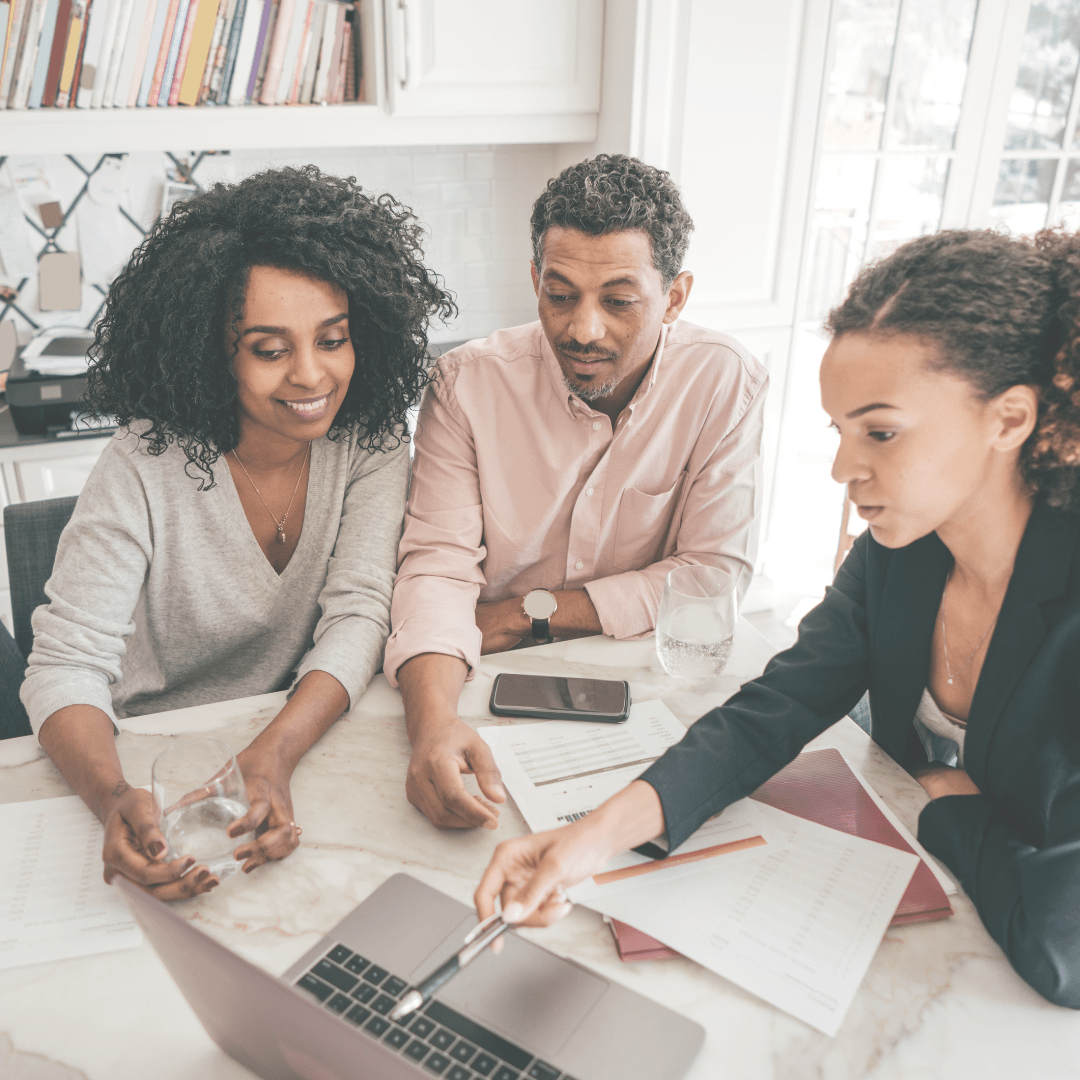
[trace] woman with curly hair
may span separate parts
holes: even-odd
[[[34,732],[70,784],[104,823],[106,879],[120,873],[168,899],[210,890],[219,879],[190,860],[169,860],[153,799],[125,782],[112,737],[124,717],[293,688],[287,704],[238,756],[252,809],[229,832],[257,834],[234,852],[246,871],[289,854],[299,843],[290,800],[290,777],[300,758],[361,693],[382,659],[408,474],[405,418],[427,379],[426,328],[431,316],[451,314],[454,304],[421,262],[420,230],[411,212],[387,195],[369,199],[355,183],[308,168],[270,171],[198,195],[158,222],[111,288],[93,348],[88,397],[93,410],[117,417],[122,427],[100,456],[61,538],[45,604],[33,614],[34,644],[21,693]]]
[[[833,473],[870,525],[845,559],[824,599],[800,624],[798,641],[728,701],[696,722],[681,741],[620,793],[579,823],[501,844],[475,896],[482,917],[501,893],[504,918],[545,926],[569,908],[561,889],[589,877],[615,853],[662,836],[673,851],[708,818],[756,789],[869,693],[871,733],[877,743],[913,774],[931,798],[920,817],[919,840],[956,874],[989,931],[1022,977],[1052,1002],[1080,1009],[1080,514],[1080,237],[1047,232],[1028,242],[990,233],[953,231],[913,241],[862,273],[828,322],[833,336],[821,367],[822,401],[840,435]]]

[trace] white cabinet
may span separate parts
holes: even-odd
[[[391,108],[395,116],[475,116],[592,113],[599,111],[603,0],[386,0]]]
[[[77,452],[71,452],[58,456],[54,454],[39,456],[32,453],[14,462],[13,467],[16,475],[21,501],[34,501],[76,495],[80,493],[107,440],[95,440],[80,447]]]

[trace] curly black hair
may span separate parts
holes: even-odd
[[[539,273],[542,264],[544,236],[548,228],[556,226],[574,229],[596,236],[623,230],[644,230],[650,234],[654,265],[661,277],[663,288],[668,289],[681,269],[693,227],[692,219],[684,207],[678,188],[668,173],[629,156],[601,154],[569,167],[550,181],[534,205],[531,218],[531,233],[534,263]]]
[[[240,431],[237,386],[231,362],[237,351],[236,323],[241,319],[249,269],[262,265],[300,273],[338,286],[348,295],[350,332],[357,358],[354,373],[329,434],[338,439],[353,431],[370,452],[390,448],[402,437],[407,410],[416,403],[428,378],[427,327],[432,316],[449,317],[457,311],[452,297],[422,262],[421,228],[411,210],[387,194],[369,197],[352,178],[329,176],[312,166],[266,170],[232,185],[220,183],[173,208],[169,215],[158,220],[110,289],[91,350],[87,402],[93,413],[115,416],[120,423],[150,422],[141,435],[154,455],[176,442],[185,452],[190,466],[205,475],[199,487],[213,487],[213,463],[238,444]]]
[[[934,346],[931,362],[938,370],[952,370],[969,380],[978,393],[987,400],[1018,384],[1037,386],[1040,395],[1037,425],[1021,450],[1020,467],[1032,493],[1049,504],[1069,510],[1080,510],[1080,236],[1048,229],[1031,238],[1013,238],[990,231],[950,230],[911,241],[859,274],[844,301],[830,313],[826,327],[836,337],[850,332],[886,336],[911,334]]]

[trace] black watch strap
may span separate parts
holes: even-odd
[[[540,644],[545,644],[553,640],[550,630],[550,619],[533,618],[531,635],[534,641]]]

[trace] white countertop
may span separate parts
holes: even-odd
[[[950,919],[889,930],[837,1037],[830,1039],[691,962],[679,959],[622,964],[600,916],[580,908],[551,930],[524,932],[538,941],[688,1015],[706,1027],[709,1038],[687,1076],[693,1080],[856,1080],[1080,1078],[1080,1014],[1047,1004],[1016,975],[962,893]],[[408,755],[400,699],[380,674],[359,702],[309,753],[293,777],[294,809],[304,832],[302,846],[287,860],[226,881],[210,895],[180,904],[178,909],[232,949],[277,975],[388,877],[401,869],[467,903],[497,841],[527,830],[513,803],[504,806],[498,831],[437,832],[404,798],[404,779]],[[180,1080],[230,1080],[253,1075],[213,1046],[148,944],[141,948],[0,972],[0,1080]],[[500,670],[628,678],[636,701],[659,697],[688,724],[763,668],[773,650],[753,628],[741,620],[729,668],[705,688],[681,688],[660,669],[651,643],[592,638],[488,657],[461,699],[461,714],[473,724],[502,723],[486,710],[492,679]],[[130,720],[116,742],[130,783],[148,784],[151,763],[173,734],[212,730],[239,750],[274,714],[284,695],[267,696]],[[914,833],[923,790],[846,718],[812,745],[839,747]],[[57,772],[29,737],[0,743],[0,802],[27,800],[70,793]]]

